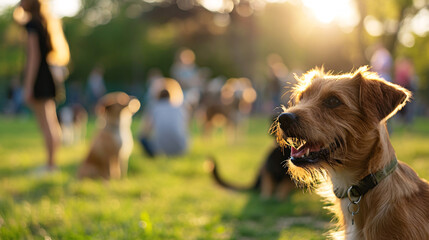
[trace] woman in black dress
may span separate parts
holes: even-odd
[[[61,132],[56,113],[56,106],[55,102],[56,90],[53,76],[50,70],[50,66],[64,66],[68,64],[69,58],[69,49],[62,30],[61,25],[57,19],[52,18],[44,1],[38,0],[21,0],[20,5],[15,11],[14,16],[16,20],[24,25],[28,33],[27,46],[27,60],[25,69],[24,84],[24,99],[34,112],[38,121],[44,137],[47,154],[47,165],[41,170],[51,171],[56,169],[55,158],[55,154],[61,142]]]

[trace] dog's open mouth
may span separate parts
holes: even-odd
[[[323,147],[322,145],[318,144],[312,144],[307,142],[298,147],[291,146],[291,160],[294,165],[299,166],[303,166],[316,163],[323,160],[328,160],[330,152],[330,148],[328,147]]]
[[[336,159],[332,158],[334,153],[342,146],[344,141],[340,138],[335,138],[335,140],[329,144],[307,139],[292,132],[277,131],[277,140],[280,145],[285,146],[290,146],[291,150],[290,161],[295,165],[299,167],[305,167],[324,161],[328,162],[330,165],[335,164],[342,164],[341,160]]]

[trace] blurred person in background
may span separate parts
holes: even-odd
[[[101,97],[103,97],[106,92],[106,89],[103,76],[104,74],[104,69],[100,66],[98,65],[94,67],[89,75],[88,80],[87,94],[88,94],[89,107],[90,111],[94,111],[94,108],[96,104]]]
[[[164,83],[164,77],[160,69],[154,68],[153,68],[149,70],[147,79],[146,84],[147,82],[147,89],[145,95],[146,105],[149,106],[153,103],[157,101],[159,92],[163,87]]]
[[[162,154],[169,156],[174,156],[183,154],[187,151],[189,138],[188,127],[188,113],[183,106],[183,96],[179,85],[174,79],[165,79],[163,85],[164,87],[158,91],[157,100],[149,105],[142,118],[142,123],[139,138],[141,144],[148,156],[153,157],[157,155]]]
[[[21,0],[19,5],[14,12],[14,19],[19,23],[24,26],[27,32],[27,48],[26,63],[24,71],[23,96],[25,101],[34,112],[42,132],[44,138],[47,155],[47,164],[38,170],[42,172],[50,172],[57,169],[56,165],[55,156],[61,141],[61,131],[56,112],[56,105],[55,98],[57,94],[55,82],[57,76],[52,74],[51,68],[55,66],[65,66],[69,63],[70,56],[68,44],[65,38],[60,21],[52,16],[47,5],[46,1],[38,0]]]
[[[171,76],[178,81],[183,91],[185,104],[194,109],[197,106],[200,99],[200,94],[202,87],[202,83],[201,78],[200,71],[195,62],[195,53],[190,49],[185,48],[178,51],[178,54],[175,61],[172,66],[171,71]]]
[[[380,43],[379,43],[374,47],[376,48],[370,60],[373,71],[377,72],[382,78],[389,82],[392,82],[392,78],[391,76],[392,72],[392,68],[393,62],[392,57],[389,51]]]
[[[412,92],[414,100],[417,89],[417,77],[414,69],[414,65],[411,59],[406,57],[401,57],[396,59],[395,63],[394,78],[394,83],[399,85],[407,89]],[[415,101],[411,101],[399,111],[399,116],[402,117],[405,124],[411,124],[414,119],[414,115]]]
[[[12,115],[18,114],[21,112],[23,103],[22,100],[22,88],[20,82],[20,78],[18,77],[13,77],[7,89],[7,100],[6,105],[4,109],[4,113]]]
[[[266,96],[268,96],[270,104],[269,108],[269,112],[272,113],[273,109],[279,107],[282,102],[281,101],[282,95],[288,95],[283,97],[286,99],[289,99],[290,91],[285,91],[285,87],[289,71],[286,65],[285,65],[281,56],[275,53],[271,53],[273,54],[268,55],[266,60],[268,67],[268,83],[265,92]]]

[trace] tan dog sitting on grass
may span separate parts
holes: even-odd
[[[339,231],[331,234],[333,238],[339,239],[392,240],[429,240],[429,183],[421,178],[406,164],[398,161],[388,135],[385,122],[409,101],[411,94],[406,89],[381,79],[374,73],[368,71],[365,66],[353,73],[341,75],[332,75],[317,69],[303,75],[294,89],[289,108],[285,109],[273,126],[280,144],[292,145],[289,171],[295,179],[310,185],[317,182],[322,184],[319,193],[333,203],[332,209],[339,220]]]
[[[122,176],[126,175],[128,166],[128,160],[133,147],[133,139],[131,131],[132,116],[137,112],[140,107],[140,102],[135,98],[133,98],[123,92],[114,92],[106,95],[97,102],[96,110],[98,118],[103,122],[103,126],[94,140],[91,148],[87,157],[78,170],[78,178],[82,178],[89,177],[89,178],[118,179]]]

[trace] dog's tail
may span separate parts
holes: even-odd
[[[227,182],[222,179],[219,174],[216,162],[214,158],[215,157],[208,157],[205,163],[205,165],[206,169],[210,172],[214,179],[217,184],[225,188],[230,190],[243,192],[246,191],[255,190],[259,188],[261,184],[261,176],[262,175],[258,174],[256,179],[252,185],[250,186],[238,186]]]

